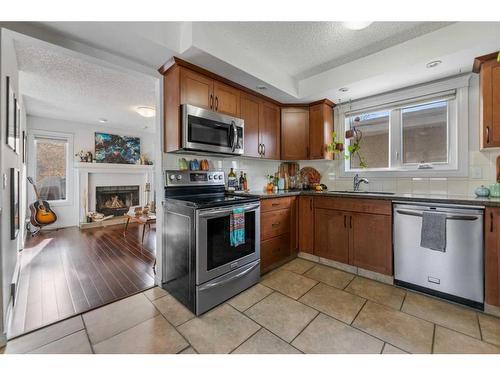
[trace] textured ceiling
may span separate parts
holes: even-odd
[[[154,118],[143,118],[134,111],[135,106],[155,106],[155,82],[153,78],[141,75],[135,75],[128,72],[99,65],[63,52],[59,49],[43,46],[22,40],[15,40],[15,47],[20,73],[20,90],[23,94],[24,103],[28,114],[37,116],[60,119],[92,124],[99,124],[98,119],[103,118],[108,119],[107,126],[140,129],[147,126],[149,131],[154,131]]]
[[[302,79],[382,50],[451,24],[447,22],[375,22],[365,29],[356,31],[350,30],[344,27],[341,22],[209,22],[210,26],[222,29],[234,39],[239,40],[239,48],[251,51],[269,62],[278,66],[290,75],[298,79]]]

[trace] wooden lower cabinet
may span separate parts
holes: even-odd
[[[261,242],[261,269],[263,273],[273,268],[274,265],[286,259],[291,256],[290,242],[290,238],[288,234],[286,234]]]
[[[314,255],[324,258],[351,265],[372,271],[389,275],[393,275],[392,258],[392,220],[390,206],[391,202],[357,199],[330,198],[322,197],[315,202],[314,215]],[[332,207],[342,207],[342,210],[330,208]]]
[[[500,306],[500,224],[500,208],[486,208],[485,215],[485,302],[490,305],[496,306]]]
[[[314,203],[314,198],[310,196],[299,196],[298,199],[298,216],[300,223],[298,227],[298,250],[302,252],[313,254],[314,246],[314,208],[313,201]]]

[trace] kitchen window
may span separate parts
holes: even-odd
[[[358,137],[345,139],[346,150],[357,139],[360,146],[359,153],[346,158],[342,175],[347,177],[357,173],[375,177],[404,176],[420,176],[424,177],[443,176],[467,176],[468,154],[468,84],[469,76],[460,76],[452,79],[369,98],[341,106],[339,112],[346,131],[353,130]]]

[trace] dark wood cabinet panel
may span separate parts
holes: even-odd
[[[283,108],[281,111],[281,157],[286,160],[305,160],[309,158],[309,110],[306,108]]]
[[[500,63],[494,58],[481,62],[479,67],[480,77],[480,115],[481,131],[480,144],[482,148],[500,147]]]
[[[240,111],[241,117],[244,121],[244,151],[246,156],[256,157],[260,156],[259,120],[260,114],[261,99],[248,94],[242,93],[241,98]]]
[[[214,93],[213,91],[214,99],[213,108],[215,111],[236,117],[240,117],[240,91],[237,89],[230,86],[214,80]]]
[[[163,152],[169,152],[178,150],[181,143],[181,127],[179,122],[180,116],[180,73],[181,67],[174,67],[165,74],[164,79],[164,148]]]
[[[300,225],[298,227],[299,246],[299,251],[308,253],[313,254],[314,248],[314,222],[313,201],[313,197],[304,196],[300,196],[298,200],[298,213]]]
[[[272,238],[268,240],[261,242],[261,271],[265,272],[270,269],[276,264],[288,258],[291,254],[289,239],[290,239],[289,235],[285,234],[277,237]]]
[[[314,105],[309,108],[309,159],[333,159],[333,152],[326,152],[326,146],[332,142],[332,135],[334,127],[333,113],[333,109],[329,104],[324,103]]]
[[[278,210],[266,212],[261,213],[261,239],[264,240],[284,234],[290,233],[291,227],[291,209],[284,209],[282,210]]]
[[[315,209],[314,214],[314,255],[344,263],[349,263],[349,233],[347,226],[348,213],[342,211],[319,209]]]
[[[499,223],[500,217],[500,209],[496,208],[486,208],[485,215],[485,299],[487,304],[496,306],[500,306],[500,227]]]
[[[180,104],[188,104],[209,109],[213,109],[214,100],[214,96],[213,92],[214,88],[214,81],[211,79],[205,76],[184,68],[181,68],[180,77]]]
[[[260,112],[259,129],[260,137],[263,148],[262,157],[264,158],[278,160],[280,159],[280,107],[270,102],[262,101]]]
[[[359,213],[352,213],[349,218],[350,240],[350,264],[368,270],[381,273],[388,275],[392,275],[392,225],[390,216],[373,214]]]
[[[290,246],[292,253],[296,254],[298,251],[298,197],[292,197],[290,205]]]

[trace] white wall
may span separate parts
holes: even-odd
[[[120,135],[140,137],[141,141],[141,154],[145,154],[152,160],[154,157],[154,147],[155,135],[151,133],[138,130],[132,131],[104,125],[94,125],[53,119],[31,116],[27,115],[27,121],[28,133],[32,134],[38,131],[71,134],[73,139],[73,154],[78,153],[81,149],[85,152],[90,151],[94,154],[95,148],[95,143],[94,132],[106,132]],[[79,220],[78,203],[80,199],[78,195],[79,189],[76,185],[77,181],[76,177],[78,172],[76,168],[70,168],[70,175],[67,177],[72,179],[73,193],[72,191],[70,204],[51,205],[58,218],[55,227],[66,227],[78,225]],[[33,158],[31,154],[28,157],[28,173],[33,174],[34,170],[32,163]],[[33,189],[28,189],[28,201],[32,201],[34,197]],[[72,163],[80,159],[72,155]]]
[[[0,123],[0,164],[1,180],[7,184],[0,183],[0,198],[1,216],[0,239],[1,248],[0,265],[1,277],[0,300],[0,310],[2,314],[0,321],[0,348],[5,338],[6,321],[8,312],[11,307],[10,286],[17,266],[18,252],[24,246],[24,207],[21,203],[20,211],[21,229],[16,239],[11,240],[10,227],[10,168],[19,168],[21,172],[21,191],[20,202],[24,201],[23,197],[25,180],[25,169],[22,163],[22,147],[19,155],[6,145],[6,94],[6,76],[10,77],[15,94],[23,108],[22,98],[18,90],[18,74],[16,57],[12,38],[8,31],[0,28],[0,112],[1,116]],[[24,110],[21,117],[21,133],[25,129],[26,119]]]

